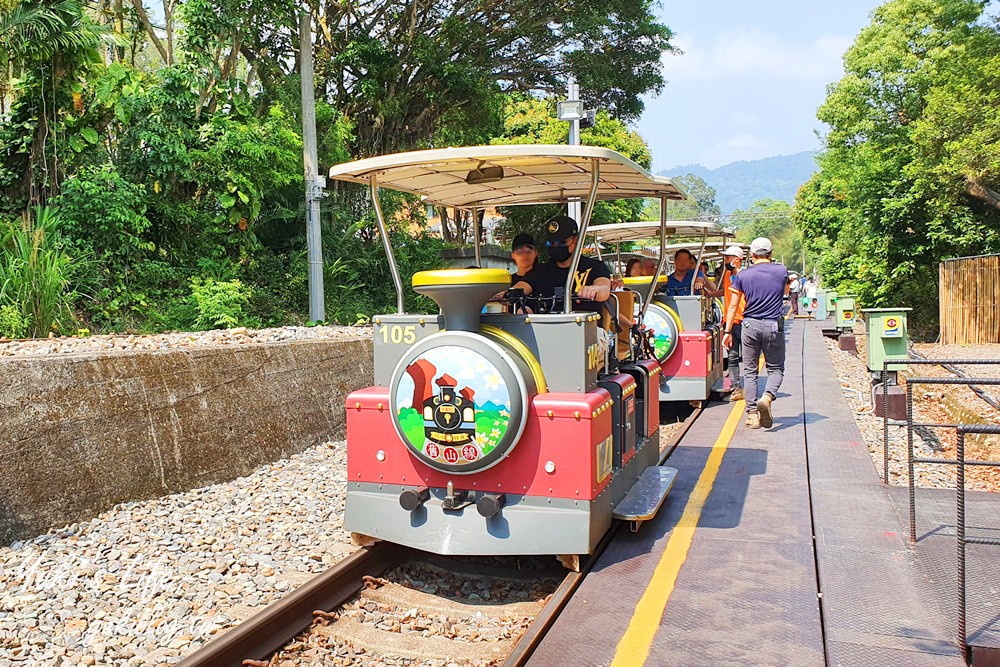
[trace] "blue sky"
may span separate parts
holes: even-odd
[[[825,97],[826,86],[842,77],[842,56],[860,30],[870,22],[869,13],[881,3],[874,0],[841,0],[837,3],[800,0],[686,2],[663,0],[658,14],[675,33],[674,43],[685,55],[664,55],[666,85],[658,97],[645,99],[646,109],[636,127],[651,147],[655,171],[679,165],[698,163],[710,168],[733,162],[819,149],[820,145],[815,133],[822,128],[814,113]]]

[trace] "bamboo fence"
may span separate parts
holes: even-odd
[[[1000,255],[956,258],[943,261],[939,266],[939,308],[942,344],[967,344],[1000,343]]]

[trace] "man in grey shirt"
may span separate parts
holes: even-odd
[[[783,299],[789,289],[787,268],[783,264],[771,262],[772,245],[769,239],[760,236],[751,242],[750,249],[753,265],[735,276],[729,288],[734,294],[727,311],[723,345],[728,348],[732,345],[732,330],[740,294],[745,298],[741,337],[743,359],[744,391],[748,416],[746,424],[751,428],[770,428],[773,423],[771,407],[783,379],[785,354]],[[763,353],[768,377],[765,392],[758,400],[758,379],[759,357]]]

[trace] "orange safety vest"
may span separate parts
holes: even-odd
[[[725,269],[723,275],[723,286],[724,294],[723,298],[724,302],[724,317],[728,310],[732,299],[737,293],[730,289],[733,274],[731,270]],[[745,296],[739,292],[739,302],[733,324],[737,324],[742,322],[744,312],[746,304]]]

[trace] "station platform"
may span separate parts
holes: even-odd
[[[788,323],[785,379],[774,405],[775,426],[768,430],[747,430],[743,403],[711,403],[694,423],[666,463],[680,471],[662,511],[636,533],[620,530],[528,662],[535,667],[583,665],[750,665],[839,666],[896,665],[938,667],[966,665],[956,639],[954,514],[946,515],[947,500],[927,501],[918,513],[925,540],[941,540],[936,553],[944,549],[947,530],[935,525],[951,519],[951,570],[940,552],[930,569],[907,539],[906,514],[898,512],[898,490],[883,487],[844,398],[821,335],[822,323],[798,320]],[[1000,601],[995,594],[1000,577],[1000,548],[984,547],[969,551],[970,588],[974,575],[982,592],[978,597],[970,591],[970,638],[988,646],[1000,628]],[[995,522],[1000,499],[974,493],[980,505],[992,505]],[[989,510],[980,506],[974,519],[988,518]],[[947,492],[919,493],[918,500]]]

